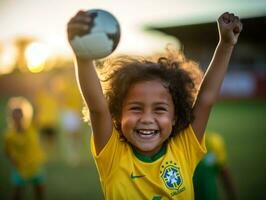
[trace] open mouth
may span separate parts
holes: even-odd
[[[145,138],[149,138],[155,135],[159,134],[159,130],[154,130],[140,129],[136,129],[135,131],[140,137]]]

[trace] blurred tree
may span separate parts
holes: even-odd
[[[27,63],[25,55],[25,51],[28,45],[34,41],[36,40],[32,37],[26,36],[22,36],[24,37],[19,37],[15,39],[15,44],[17,49],[17,53],[15,65],[15,69],[19,69],[18,70],[23,72],[28,71],[27,68]]]

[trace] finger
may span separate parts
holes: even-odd
[[[229,16],[229,23],[234,23],[235,17],[233,13],[230,13]]]
[[[81,36],[87,33],[89,29],[89,27],[90,26],[79,23],[71,23],[73,24],[69,24],[68,28],[67,26],[68,38],[71,40],[77,35]]]
[[[87,31],[75,31],[68,34],[68,40],[71,41],[72,40],[77,36],[81,37],[87,34]]]
[[[91,21],[91,19],[88,13],[88,12],[81,10],[79,11],[69,20],[68,24],[74,23],[77,22],[83,23],[87,23]]]
[[[233,23],[232,24],[233,32],[236,34],[241,32],[242,28],[242,22],[241,24],[240,20],[238,16],[234,16]]]
[[[236,34],[240,33],[240,28],[241,27],[237,26],[236,27],[235,26],[233,30],[234,34]]]
[[[88,30],[89,26],[86,24],[76,23],[72,23],[68,25],[68,30],[71,31],[78,30],[76,31],[83,30]]]
[[[233,32],[236,34],[240,33],[242,30],[243,25],[242,24],[240,21],[238,21],[233,29]]]
[[[226,12],[222,14],[220,18],[220,22],[228,24],[230,21],[230,17],[228,12]]]
[[[69,22],[69,24],[72,23],[82,23],[86,24],[90,22],[91,22],[91,18],[87,15],[78,15],[72,18],[71,19]]]
[[[83,23],[70,21],[67,25],[67,31],[68,35],[72,35],[78,32],[88,30],[89,28],[89,27],[88,23]]]
[[[90,17],[88,15],[78,14],[75,16],[68,22],[67,27],[68,38],[71,39],[76,35],[81,35],[89,31],[89,30],[92,25],[92,23]]]
[[[79,10],[76,14],[75,16],[77,16],[84,15],[82,16],[88,15],[88,12],[83,10]]]

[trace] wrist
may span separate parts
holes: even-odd
[[[75,56],[76,61],[78,64],[82,64],[91,63],[93,62],[93,59],[83,57]]]
[[[219,41],[217,46],[228,49],[233,49],[235,45],[234,43],[226,42],[221,40]]]

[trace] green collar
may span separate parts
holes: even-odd
[[[166,150],[166,145],[164,144],[158,152],[154,155],[150,157],[150,156],[143,155],[143,154],[139,152],[134,148],[132,148],[135,155],[138,159],[144,162],[149,163],[153,162],[157,160],[163,156],[164,154],[165,156]]]

